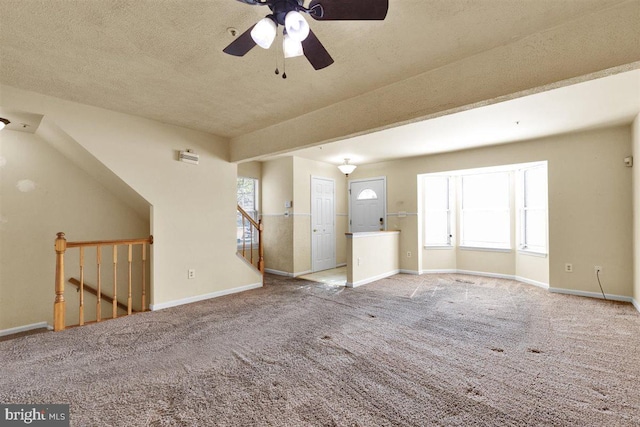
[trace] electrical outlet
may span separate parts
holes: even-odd
[[[361,264],[361,259],[359,256],[357,259],[357,265],[360,266]]]
[[[594,266],[594,270],[596,274],[600,272],[602,272],[602,266],[596,266],[598,265]]]
[[[566,263],[565,266],[565,272],[567,272],[572,273],[573,271],[573,265],[570,263]]]
[[[409,250],[407,253],[407,257],[409,258],[413,255],[412,254]]]
[[[189,269],[188,272],[188,279],[194,279],[195,277],[195,269]]]

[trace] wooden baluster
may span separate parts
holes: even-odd
[[[250,224],[250,262],[253,266],[253,232],[254,228],[253,224]]]
[[[145,281],[146,271],[146,245],[144,242],[142,245],[142,304],[141,311],[143,312],[145,311],[146,301],[146,285]]]
[[[84,325],[84,247],[79,247],[80,265],[80,285],[79,290],[80,294],[79,301],[79,324],[80,326]]]
[[[262,237],[263,229],[262,219],[259,219],[258,224],[259,224],[258,233],[258,268],[260,272],[264,274],[264,256],[263,241]]]
[[[247,258],[246,257],[246,248],[245,229],[245,218],[243,214],[242,217],[242,243],[243,249],[242,251],[243,257]]]
[[[65,275],[64,270],[64,254],[66,250],[66,241],[64,232],[59,232],[55,241],[56,261],[55,293],[54,310],[54,331],[60,331],[65,329],[65,310],[64,287],[64,279]]]
[[[131,316],[132,310],[132,244],[128,244],[128,287],[127,310],[127,314]]]
[[[113,288],[112,309],[112,318],[117,318],[117,246],[115,243],[113,246]]]
[[[99,322],[101,321],[101,263],[101,246],[97,245],[96,249],[97,269],[97,292],[96,315],[96,321]]]

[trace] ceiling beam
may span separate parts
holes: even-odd
[[[436,117],[515,98],[631,69],[640,68],[640,26],[637,21],[640,14],[640,2],[629,1],[603,11],[582,17],[557,27],[524,38],[367,93],[268,127],[233,138],[230,142],[230,161],[237,162],[258,159],[262,157],[317,145],[417,121]]]

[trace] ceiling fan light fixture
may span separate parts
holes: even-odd
[[[10,122],[9,120],[4,118],[0,118],[0,130],[2,130],[6,125],[10,124]]]
[[[307,37],[309,35],[310,29],[309,25],[302,14],[297,11],[288,12],[285,18],[285,28],[288,35],[293,39],[299,42],[304,41]]]
[[[292,38],[289,34],[285,34],[283,40],[283,50],[285,58],[289,58],[301,56],[304,54],[303,49],[302,43]]]
[[[345,159],[344,163],[338,166],[339,170],[344,174],[347,176],[353,172],[357,167],[358,166],[349,163],[350,159],[346,158]]]
[[[254,42],[259,46],[264,49],[269,49],[274,40],[276,36],[277,27],[275,22],[271,18],[265,17],[258,22],[251,31],[251,36]]]

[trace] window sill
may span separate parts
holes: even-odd
[[[511,253],[513,249],[509,248],[498,248],[486,247],[464,246],[460,246],[461,251],[462,250],[469,251],[477,251],[494,252],[507,253]]]
[[[547,258],[548,254],[546,253],[540,252],[524,249],[519,249],[518,252],[519,253],[523,255],[532,256],[536,257]]]
[[[424,245],[423,248],[425,250],[451,250],[455,249],[455,247],[451,245],[432,245],[434,246],[428,245]]]

